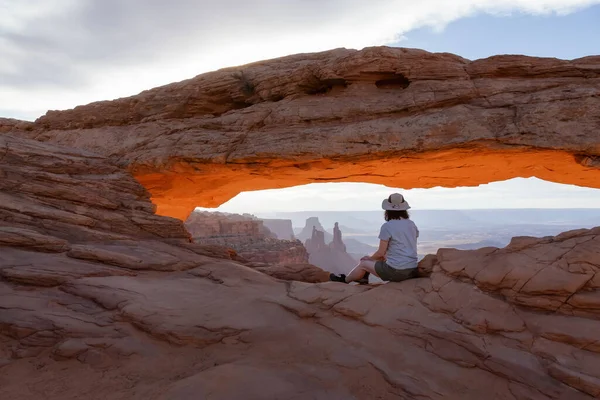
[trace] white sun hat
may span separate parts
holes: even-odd
[[[392,193],[388,198],[383,200],[382,205],[383,210],[395,211],[404,211],[410,209],[408,202],[406,202],[402,194],[398,193]]]

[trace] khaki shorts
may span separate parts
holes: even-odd
[[[418,277],[418,268],[400,269],[396,269],[390,266],[384,261],[377,261],[375,264],[375,270],[380,278],[385,281],[399,282],[405,280]]]

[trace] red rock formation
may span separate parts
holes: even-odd
[[[191,233],[193,237],[211,244],[228,244],[228,238],[230,243],[244,243],[267,238],[274,238],[275,236],[268,228],[264,227],[263,222],[250,215],[244,215],[213,212],[193,212],[185,222],[186,229]]]
[[[104,158],[75,150],[0,135],[0,197],[0,396],[11,399],[44,397],[50,400],[67,398],[112,399],[183,398],[303,398],[307,393],[316,398],[384,398],[481,399],[493,392],[497,398],[560,399],[589,399],[600,396],[600,351],[596,339],[600,328],[599,277],[600,261],[600,229],[573,231],[549,239],[517,238],[506,248],[471,251],[443,250],[421,262],[423,270],[431,269],[431,277],[369,287],[328,283],[281,282],[226,258],[214,259],[215,252],[192,242],[179,220],[155,216],[147,193],[132,177]]]
[[[263,221],[251,215],[228,214],[216,212],[193,212],[184,224],[194,238],[194,242],[206,245],[217,245],[232,248],[241,257],[250,262],[283,265],[308,264],[308,254],[302,243],[297,240],[278,240],[272,232],[263,225]],[[289,271],[285,274],[290,275]]]
[[[419,187],[476,185],[510,178],[536,176],[545,180],[600,188],[600,129],[600,56],[588,57],[570,61],[519,56],[499,56],[473,61],[446,53],[434,54],[419,50],[379,47],[359,51],[340,49],[321,53],[297,55],[199,75],[193,79],[153,89],[128,98],[90,104],[67,111],[50,112],[20,134],[94,151],[124,163],[150,192],[160,214],[185,219],[197,205],[216,206],[243,191],[327,181],[362,181],[407,188]]]
[[[253,262],[245,264],[248,266],[266,274],[282,280],[295,281],[314,283],[325,282],[329,281],[329,272],[310,264],[305,263],[299,264],[278,264],[280,265]]]

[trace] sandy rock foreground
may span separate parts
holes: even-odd
[[[600,396],[600,228],[570,232],[547,238],[515,238],[506,249],[486,248],[475,251],[441,250],[422,264],[432,270],[431,276],[401,283],[369,286],[281,281],[229,259],[228,253],[192,244],[180,220],[156,216],[147,191],[126,172],[95,154],[4,135],[0,137],[0,398],[5,399],[377,399],[589,399]]]

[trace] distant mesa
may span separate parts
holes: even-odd
[[[278,239],[285,240],[295,240],[296,238],[293,230],[292,221],[288,219],[269,219],[261,218],[263,225],[276,235]]]
[[[235,237],[241,240],[255,238],[276,238],[275,234],[265,227],[263,223],[250,214],[235,214],[216,212],[200,212],[196,211],[189,216],[185,223],[186,227],[193,237],[201,238],[206,241],[210,238],[214,238],[216,242],[220,238]]]
[[[329,242],[333,240],[333,235],[325,230],[325,229],[320,222],[318,217],[310,217],[306,219],[304,228],[296,235],[298,239],[305,242],[306,240],[311,238],[313,234],[313,229],[323,232],[324,236],[324,242]]]
[[[193,212],[184,224],[196,243],[207,245],[218,245],[234,249],[238,255],[249,262],[281,265],[290,264],[307,264],[309,260],[307,251],[301,241],[293,239],[280,240],[277,235],[265,226],[263,221],[250,214],[239,215],[216,212]],[[273,226],[273,220],[269,223]],[[291,228],[291,220],[288,228]],[[288,226],[287,223],[281,225]]]
[[[358,262],[346,252],[346,246],[342,239],[342,233],[336,221],[334,227],[334,235],[329,234],[332,239],[330,243],[326,244],[326,232],[317,228],[322,227],[317,217],[310,217],[306,222],[305,231],[310,225],[312,228],[311,237],[305,241],[305,246],[309,254],[309,262],[325,270],[338,274],[347,274]]]

